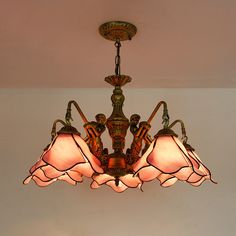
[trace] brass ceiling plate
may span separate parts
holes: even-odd
[[[106,39],[114,41],[116,41],[118,38],[120,41],[131,40],[134,35],[136,34],[137,30],[136,26],[130,23],[121,21],[110,21],[112,22],[107,22],[103,24],[99,27],[99,31],[102,36]]]

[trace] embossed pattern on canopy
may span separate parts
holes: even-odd
[[[50,145],[46,148],[41,157],[39,161],[31,167],[30,171],[30,175],[24,180],[24,184],[28,184],[31,179],[33,179],[37,185],[44,187],[49,185],[57,180],[61,180],[65,181],[70,184],[74,185],[78,182],[82,182],[82,176],[91,177],[95,173],[103,173],[103,170],[100,166],[100,162],[90,151],[87,145],[83,139],[79,135],[75,134],[58,134],[54,139]]]
[[[199,186],[204,180],[209,179],[211,180],[211,176],[210,172],[202,163],[198,157],[193,151],[187,150],[178,138],[170,135],[164,136],[158,136],[151,144],[147,150],[141,158],[134,165],[135,176],[139,177],[141,181],[146,182],[156,179],[160,180],[160,185],[164,187],[168,187],[174,184],[178,180],[187,182],[194,186]]]

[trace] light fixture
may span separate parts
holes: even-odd
[[[166,102],[162,101],[158,103],[150,117],[147,121],[140,122],[140,116],[136,114],[127,119],[122,111],[122,107],[125,99],[121,87],[132,80],[128,75],[122,75],[120,71],[120,53],[121,41],[130,40],[135,35],[137,30],[134,25],[126,22],[115,21],[106,23],[100,26],[99,31],[104,38],[114,41],[117,52],[115,59],[115,74],[105,78],[105,81],[114,86],[114,89],[111,98],[113,106],[113,112],[107,120],[104,114],[96,114],[96,121],[89,122],[84,115],[79,106],[75,101],[70,101],[68,104],[65,120],[56,120],[53,125],[51,134],[52,140],[50,144],[45,148],[43,153],[39,160],[31,167],[29,176],[23,181],[26,185],[32,178],[38,186],[47,186],[57,180],[62,180],[74,185],[82,181],[83,176],[92,178],[91,188],[95,189],[105,184],[111,187],[117,192],[122,192],[128,188],[137,188],[142,189],[143,183],[156,179],[160,181],[161,186],[166,187],[173,185],[178,180],[189,183],[194,186],[199,186],[204,180],[208,179],[213,182],[210,171],[206,167],[199,158],[192,147],[188,144],[184,124],[181,120],[177,120],[169,125],[169,117]],[[71,124],[72,119],[71,110],[73,104],[84,122],[84,127],[87,135],[85,138],[81,138],[80,134]],[[151,127],[150,123],[157,112],[163,106],[163,113],[162,118],[163,128],[152,139],[148,132]],[[101,135],[107,128],[112,139],[112,147],[114,152],[108,154],[108,149],[103,147]],[[133,136],[133,140],[130,147],[124,152],[126,134],[129,128]],[[182,142],[177,138],[177,134],[172,129],[178,122],[181,126],[182,134]],[[58,132],[56,130],[59,123],[63,126]]]

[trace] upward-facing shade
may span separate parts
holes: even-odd
[[[74,185],[78,182],[82,182],[82,176],[91,177],[95,173],[103,173],[99,160],[91,153],[87,145],[83,139],[79,135],[75,134],[58,134],[54,139],[50,145],[46,148],[42,155],[40,159],[36,164],[31,167],[30,171],[30,175],[24,180],[24,184],[26,184],[32,179],[40,186],[46,186],[58,180],[63,180],[69,183]]]
[[[122,192],[129,188],[141,188],[142,184],[142,181],[137,177],[133,176],[133,174],[127,174],[123,176],[122,175],[119,179],[118,185],[116,185],[115,179],[116,178],[112,176],[107,174],[100,174],[96,175],[96,174],[92,177],[93,179],[93,181],[90,186],[92,189],[96,189],[100,187],[105,184],[106,185],[110,186],[114,191],[118,192]]]
[[[134,166],[135,175],[137,175],[140,179],[140,180],[145,182],[150,181],[156,178],[160,181],[161,186],[166,187],[173,185],[177,180],[186,181],[195,186],[199,185],[206,179],[210,179],[210,173],[208,169],[204,166],[193,152],[187,151],[183,144],[182,144],[178,138],[172,135],[161,135],[157,136],[143,156],[142,156]]]
[[[194,150],[190,145],[186,144],[185,146],[189,156],[191,162],[193,166],[194,171],[195,172],[191,174],[188,179],[187,182],[194,186],[200,186],[206,179],[210,180],[214,183],[217,183],[212,179],[210,170],[204,165]],[[197,174],[199,170],[205,174],[204,176]]]

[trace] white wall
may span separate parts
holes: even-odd
[[[40,188],[31,183],[27,186],[22,186],[22,181],[27,174],[30,166],[36,161],[45,145],[49,142],[51,125],[52,121],[59,117],[63,118],[67,101],[73,99],[79,101],[84,112],[90,119],[100,112],[111,115],[110,89],[1,89],[0,94],[0,107],[1,111],[0,122],[1,177],[0,208],[0,236],[26,236],[30,235],[39,236],[43,235],[48,236],[108,236],[153,235],[170,236],[174,235],[189,236],[211,236],[236,235],[235,219],[236,215],[236,192],[235,188],[236,170],[235,142],[236,126],[236,89],[133,89],[125,90],[126,99],[124,109],[128,117],[133,113],[140,113],[143,119],[147,119],[155,105],[158,101],[163,99],[168,102],[171,119],[182,118],[185,122],[191,144],[194,145],[205,164],[212,170],[213,177],[219,182],[218,186],[206,181],[199,189],[183,183],[179,183],[168,189],[161,188],[158,182],[152,182],[144,185],[144,193],[132,189],[120,194],[115,193],[108,187],[104,187],[97,190],[89,190],[89,180],[75,187],[59,182],[45,188]],[[160,127],[160,118],[153,121],[153,135]],[[81,120],[74,111],[75,124],[80,127]]]

